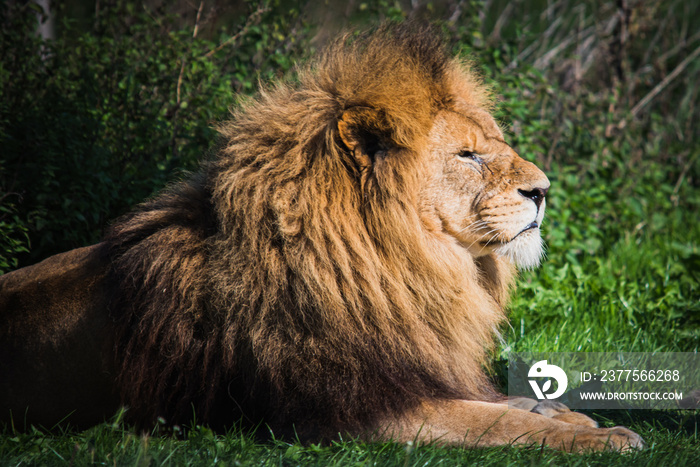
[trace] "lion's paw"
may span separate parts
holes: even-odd
[[[645,446],[643,439],[636,433],[622,426],[617,426],[612,428],[608,428],[596,429],[584,435],[578,433],[576,439],[576,446],[582,450],[592,449],[597,450],[611,450],[624,452],[643,449]]]

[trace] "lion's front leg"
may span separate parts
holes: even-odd
[[[576,424],[524,410],[511,408],[503,404],[476,401],[455,400],[426,402],[418,409],[399,420],[385,424],[378,431],[380,438],[406,442],[414,440],[477,447],[508,445],[546,445],[556,449],[575,452],[589,450],[614,450],[623,451],[642,448],[644,444],[640,436],[625,427],[603,428]]]

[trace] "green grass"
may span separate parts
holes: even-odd
[[[218,465],[310,465],[329,466],[380,465],[394,466],[457,465],[602,465],[633,465],[637,467],[648,465],[697,465],[700,460],[700,446],[697,435],[698,416],[687,413],[666,412],[655,414],[641,414],[635,418],[625,415],[623,419],[611,419],[608,423],[623,423],[644,434],[649,447],[643,451],[623,454],[611,453],[569,454],[537,447],[466,449],[394,443],[366,444],[351,440],[335,442],[327,446],[293,444],[277,441],[262,444],[237,430],[223,435],[216,435],[206,428],[196,427],[183,439],[168,435],[141,436],[119,424],[104,424],[83,432],[52,435],[39,431],[0,437],[0,465],[151,465],[155,466]],[[604,424],[606,419],[599,418]]]
[[[512,303],[511,324],[506,333],[507,351],[592,352],[620,351],[631,352],[683,352],[696,351],[700,342],[698,319],[700,304],[698,288],[698,273],[700,269],[700,228],[689,217],[674,221],[670,215],[664,231],[635,234],[627,232],[609,244],[602,243],[602,252],[573,254],[572,247],[560,252],[550,248],[549,258],[538,271],[524,273]]]

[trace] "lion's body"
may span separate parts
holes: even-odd
[[[500,323],[516,264],[535,266],[541,253],[539,232],[548,182],[543,173],[510,150],[489,113],[489,93],[465,66],[447,57],[435,35],[401,26],[359,38],[349,45],[341,41],[301,74],[299,85],[277,85],[243,107],[221,130],[226,143],[219,156],[190,179],[173,186],[116,223],[101,244],[0,278],[1,320],[11,346],[0,347],[9,363],[0,369],[17,381],[0,385],[0,418],[26,407],[28,421],[50,423],[42,404],[65,397],[64,388],[38,403],[30,396],[17,397],[16,387],[32,387],[42,365],[66,344],[70,353],[60,377],[79,386],[84,380],[102,395],[75,421],[93,424],[123,403],[131,420],[145,427],[161,416],[169,423],[187,423],[195,412],[197,421],[223,427],[242,419],[249,426],[270,426],[275,433],[322,440],[343,433],[413,439],[420,431],[423,438],[489,444],[512,443],[528,431],[526,440],[562,443],[582,438],[576,448],[605,444],[603,430],[570,424],[517,409],[506,411],[482,370]],[[42,280],[43,274],[51,285],[48,300],[28,284]],[[37,344],[21,344],[33,332],[32,342],[57,341],[33,354]],[[75,279],[64,276],[76,264]],[[27,357],[37,364],[21,367]]]

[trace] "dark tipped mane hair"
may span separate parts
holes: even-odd
[[[235,112],[231,121],[220,126],[224,147],[191,178],[173,185],[117,222],[107,235],[116,289],[111,312],[120,329],[115,352],[121,396],[134,422],[147,426],[160,416],[170,423],[187,423],[195,413],[197,422],[223,427],[241,419],[252,426],[268,424],[276,434],[296,433],[303,438],[319,438],[343,431],[356,432],[429,398],[494,399],[495,393],[481,368],[500,321],[511,272],[491,257],[469,261],[429,242],[414,207],[422,166],[411,151],[427,133],[437,111],[462,103],[489,110],[489,94],[467,66],[449,57],[439,36],[429,28],[410,24],[384,27],[370,34],[342,37],[298,73],[298,81],[269,86]],[[377,144],[407,149],[405,157],[375,161],[372,169],[360,167],[339,138],[337,121],[346,109],[370,107],[382,117],[358,130],[376,138]]]

